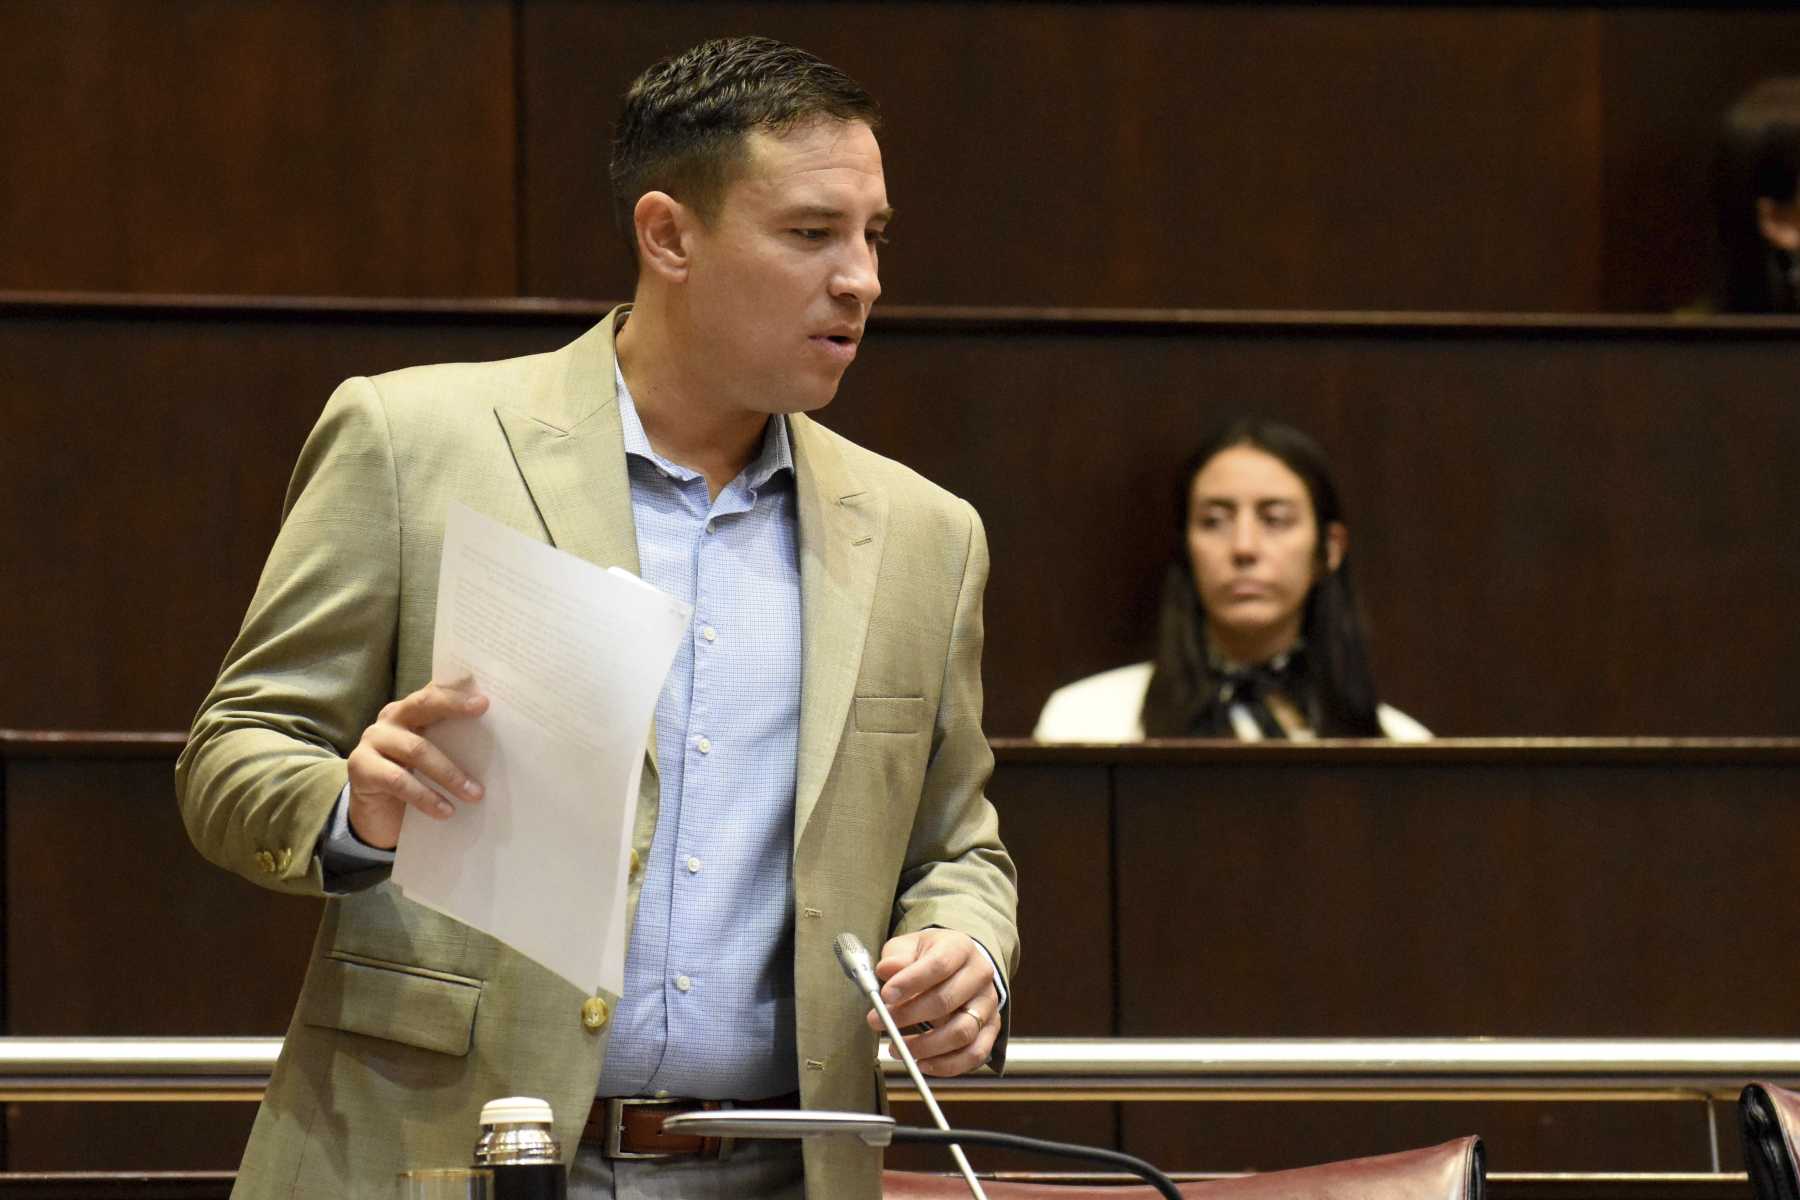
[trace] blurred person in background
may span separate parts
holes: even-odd
[[[1800,143],[1800,77],[1764,79],[1744,94],[1725,114],[1715,166],[1714,189],[1723,259],[1722,285],[1706,308],[1729,313],[1793,313],[1800,309]]]
[[[1160,604],[1155,660],[1105,671],[1056,690],[1043,709],[1033,736],[1044,741],[1122,742],[1177,737],[1233,738],[1245,741],[1339,737],[1424,741],[1432,735],[1417,721],[1378,701],[1349,566],[1350,536],[1325,455],[1313,439],[1288,425],[1245,417],[1223,428],[1191,457],[1183,470],[1176,508],[1177,541]]]

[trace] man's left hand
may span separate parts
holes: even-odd
[[[881,994],[899,1028],[928,1024],[927,1030],[906,1035],[907,1044],[924,1074],[945,1077],[963,1074],[987,1062],[1001,1027],[999,995],[990,959],[970,936],[956,931],[934,928],[895,937],[886,942],[874,970],[882,985]],[[871,1009],[867,1020],[878,1033],[884,1030],[879,1015]]]

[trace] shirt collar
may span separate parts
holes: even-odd
[[[1209,635],[1206,647],[1208,665],[1215,675],[1223,676],[1257,670],[1262,670],[1279,675],[1284,674],[1300,661],[1306,649],[1305,638],[1297,639],[1293,645],[1262,663],[1237,663],[1229,659],[1218,649]]]
[[[653,449],[642,426],[634,401],[618,364],[615,359],[615,382],[625,453],[653,464],[670,475],[685,481],[701,477],[698,472],[663,457]],[[766,422],[763,440],[757,457],[748,464],[740,476],[751,490],[760,488],[781,471],[793,472],[794,465],[786,418],[777,415]]]

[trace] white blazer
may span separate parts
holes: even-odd
[[[1055,690],[1044,706],[1032,737],[1047,742],[1125,743],[1145,740],[1142,711],[1154,664],[1142,662],[1098,673]],[[1430,731],[1412,717],[1383,703],[1377,707],[1377,718],[1383,737],[1400,742],[1422,742],[1432,739]],[[1241,704],[1231,706],[1232,724],[1240,741],[1262,741],[1262,734]],[[1296,736],[1295,740],[1308,740],[1314,736],[1310,732]]]

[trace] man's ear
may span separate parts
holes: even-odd
[[[1789,253],[1800,252],[1800,201],[1793,203],[1782,203],[1770,197],[1758,197],[1756,201],[1757,223],[1763,238],[1771,245]]]
[[[653,273],[671,283],[684,281],[689,267],[687,234],[694,220],[693,215],[686,207],[663,191],[650,191],[641,196],[634,207],[633,218],[640,271]]]
[[[1341,566],[1347,553],[1349,542],[1349,535],[1347,527],[1344,523],[1335,521],[1328,524],[1325,531],[1324,558],[1327,573],[1334,572]]]

